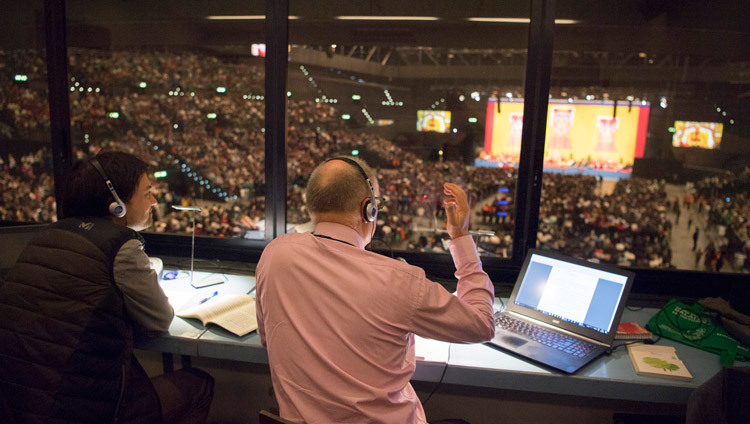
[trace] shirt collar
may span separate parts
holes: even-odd
[[[363,250],[365,246],[364,241],[358,233],[353,229],[341,224],[330,222],[319,222],[316,226],[314,232],[316,234],[325,236],[348,243]]]

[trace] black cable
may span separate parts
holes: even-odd
[[[626,306],[625,308],[630,311],[639,311],[644,309],[645,307],[646,306],[636,307],[632,307]]]
[[[611,354],[621,347],[639,343],[648,344],[655,344],[661,339],[661,335],[655,340],[651,339],[633,340],[628,341],[617,345],[614,345],[607,350],[605,354],[609,355]]]
[[[675,314],[674,322],[662,307],[657,314],[657,317],[663,315],[665,320],[674,328],[678,331],[683,338],[688,341],[697,343],[706,339],[715,333],[718,328],[717,322],[709,317],[699,315],[698,313],[689,310],[687,311],[698,319],[698,323],[693,328],[688,328],[681,326],[679,322],[680,316]],[[662,333],[657,318],[654,328],[652,332],[658,337],[655,340],[651,339],[637,340],[624,343],[614,346],[607,351],[607,354],[610,354],[620,347],[635,343],[656,344],[662,339]],[[711,330],[705,335],[695,338],[686,332],[700,329],[706,322],[710,322],[712,326]]]
[[[386,242],[384,238],[380,237],[375,237],[371,239],[370,247],[370,251],[373,251],[374,247],[374,243],[376,240],[381,242],[387,246],[390,252],[391,259],[392,258],[394,258],[394,252],[391,246],[388,242]]]
[[[432,391],[425,400],[425,401],[421,403],[423,408],[431,398],[440,386],[441,385],[447,370],[449,364],[450,358],[450,352],[452,344],[448,344],[448,356],[446,360],[446,363],[440,378],[438,382]]]
[[[668,323],[678,330],[681,336],[686,340],[692,342],[699,342],[705,340],[716,332],[718,326],[714,320],[700,315],[698,313],[691,311],[687,311],[698,318],[698,322],[694,328],[686,328],[679,325],[679,315],[675,315],[675,321],[673,322],[663,308],[659,311],[659,314],[663,314]],[[701,337],[693,338],[686,333],[688,331],[692,331],[700,329],[704,323],[704,318],[712,324],[713,326],[710,332]],[[658,327],[658,318],[655,326]],[[661,330],[659,330],[659,336],[661,336]]]
[[[660,307],[663,303],[662,304],[663,300],[656,299],[653,299],[649,300],[644,300],[644,305],[639,307],[625,306],[626,309],[630,311],[640,311],[646,308],[656,307]]]
[[[497,298],[500,302],[501,306],[499,310],[499,312],[500,312],[504,311],[505,307],[505,304],[501,297],[497,297]]]

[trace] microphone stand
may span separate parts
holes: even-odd
[[[193,283],[194,257],[194,252],[195,230],[196,212],[201,210],[201,208],[196,206],[178,206],[172,205],[172,209],[183,211],[192,211],[192,236],[191,245],[190,280],[191,286]]]

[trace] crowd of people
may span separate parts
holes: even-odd
[[[667,198],[664,182],[637,178],[619,179],[610,194],[597,194],[596,186],[598,182],[594,177],[580,176],[567,176],[559,174],[545,174],[537,239],[540,247],[555,249],[573,256],[596,259],[604,262],[641,267],[669,267],[672,259],[672,251],[669,245],[669,233],[673,224],[667,217]]]
[[[707,230],[716,234],[716,240],[709,243],[703,250],[703,264],[706,269],[716,272],[721,271],[724,266],[730,267],[734,270],[750,270],[750,168],[746,168],[741,174],[709,177],[699,181],[695,185],[695,195],[691,202],[684,202],[688,208],[694,209],[705,215],[707,220]]]
[[[176,169],[183,173],[185,183],[176,188],[158,180],[155,186],[159,206],[153,232],[187,233],[193,230],[192,215],[170,208],[174,204],[203,206],[195,221],[196,234],[220,237],[244,237],[263,230],[265,198],[263,68],[250,59],[220,57],[197,53],[141,52],[105,52],[71,49],[69,57],[71,129],[77,159],[92,157],[104,148],[134,153],[157,169]],[[346,129],[332,104],[292,99],[288,103],[286,144],[288,172],[287,221],[300,226],[311,220],[302,198],[309,173],[321,160],[357,149],[377,159],[379,184],[384,201],[376,237],[392,248],[444,253],[446,249],[441,191],[443,181],[458,181],[478,207],[473,223],[495,234],[478,238],[480,253],[509,258],[514,228],[516,168],[484,168],[465,165],[458,161],[426,161],[378,135]],[[611,195],[596,194],[597,179],[578,175],[544,174],[538,237],[538,247],[552,248],[571,255],[624,265],[670,267],[672,254],[667,237],[672,224],[666,217],[667,200],[663,182],[634,179],[620,179]],[[1,137],[18,141],[49,128],[44,60],[36,51],[0,51],[0,113]],[[0,188],[2,192],[0,220],[49,222],[56,220],[50,149],[35,149],[24,155],[0,154]],[[748,207],[746,174],[738,183],[729,181],[699,183],[697,188],[711,212],[711,222],[725,226],[739,242],[726,243],[733,252],[748,252]],[[14,75],[25,74],[27,81],[15,82]]]
[[[30,222],[51,222],[56,220],[56,204],[54,188],[54,179],[50,172],[52,159],[49,149],[40,149],[35,152],[21,156],[18,160],[12,155],[0,155],[0,220],[5,221]]]

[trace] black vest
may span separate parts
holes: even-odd
[[[24,250],[0,287],[0,395],[4,398],[11,415],[20,423],[63,423],[160,422],[161,412],[158,397],[148,378],[133,354],[133,326],[127,317],[122,294],[114,283],[113,270],[115,256],[124,243],[139,236],[135,231],[102,218],[70,218],[51,225],[36,236]]]

